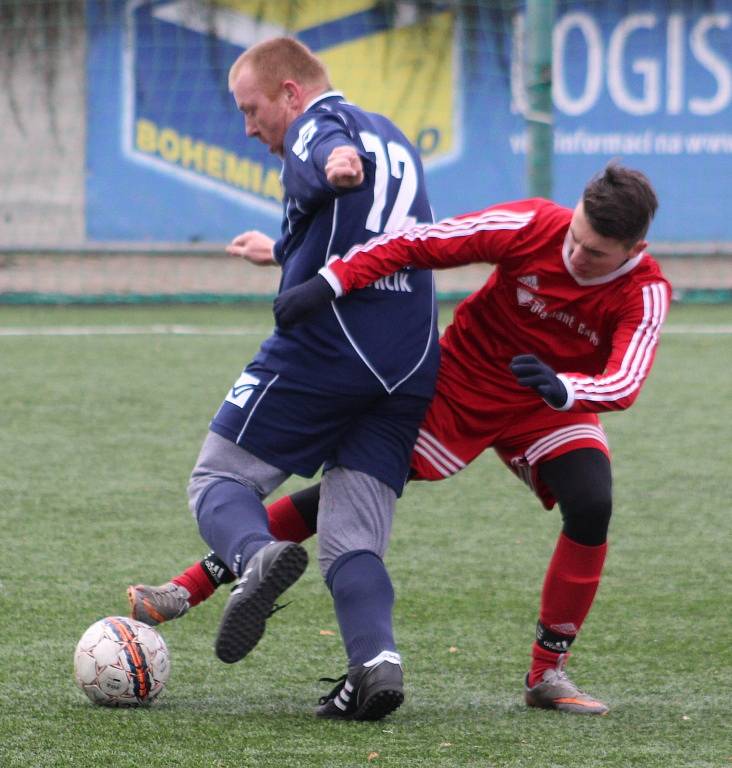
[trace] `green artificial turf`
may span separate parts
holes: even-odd
[[[72,680],[73,647],[87,625],[106,615],[126,613],[126,585],[163,582],[206,552],[186,505],[185,485],[210,417],[272,323],[267,305],[222,307],[0,308],[0,458],[2,557],[0,564],[0,767],[21,768],[111,765],[115,768],[429,766],[608,768],[635,766],[727,768],[732,764],[732,654],[730,640],[730,549],[732,525],[728,479],[732,414],[729,381],[732,352],[732,306],[673,306],[652,376],[633,410],[604,418],[614,455],[615,505],[608,562],[595,605],[575,645],[570,671],[575,681],[612,707],[604,719],[526,710],[521,699],[543,575],[559,529],[558,511],[547,512],[490,452],[456,477],[440,483],[411,484],[400,501],[387,560],[397,593],[395,624],[406,675],[406,704],[379,723],[318,722],[311,713],[318,697],[332,687],[317,680],[346,670],[330,599],[318,572],[312,540],[310,569],[288,594],[293,604],[272,618],[262,642],[243,662],[228,667],[214,658],[213,641],[226,594],[218,594],[185,617],[161,627],[173,661],[170,682],[155,706],[133,710],[109,710],[91,705]],[[3,329],[67,327],[159,329],[151,334],[2,335]],[[209,329],[209,333],[185,335],[160,333],[159,325]],[[309,481],[294,477],[283,491],[304,487]],[[249,329],[245,336],[216,335],[230,328]],[[721,327],[728,333],[688,332]]]

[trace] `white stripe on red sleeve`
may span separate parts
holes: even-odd
[[[662,283],[654,283],[642,287],[643,307],[643,317],[629,343],[620,366],[617,370],[606,376],[590,377],[564,375],[571,387],[574,400],[588,400],[598,402],[607,402],[616,401],[634,394],[639,389],[648,373],[658,341],[661,327],[668,310],[668,299],[665,287]]]
[[[368,252],[393,240],[400,238],[410,241],[431,239],[444,239],[469,236],[481,231],[498,230],[515,230],[523,228],[533,219],[536,211],[518,212],[499,209],[490,209],[480,213],[460,218],[450,218],[441,220],[435,223],[418,225],[406,231],[387,233],[372,238],[364,244],[355,246],[348,251],[343,257],[343,261],[348,261],[361,252]]]

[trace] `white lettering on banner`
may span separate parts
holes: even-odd
[[[608,50],[608,65],[607,79],[609,92],[614,102],[621,110],[634,115],[644,115],[657,112],[660,101],[660,66],[658,61],[648,58],[637,59],[632,65],[632,70],[641,75],[643,84],[641,98],[635,98],[627,88],[623,75],[623,64],[626,54],[626,43],[631,34],[637,29],[653,29],[657,23],[654,13],[630,14],[618,24],[611,35]]]
[[[678,115],[686,110],[692,115],[707,116],[718,114],[732,105],[732,62],[716,49],[712,34],[726,32],[732,25],[732,13],[705,13],[692,23],[681,11],[664,16],[653,12],[633,13],[622,17],[610,32],[606,52],[601,25],[589,12],[575,11],[558,18],[553,31],[553,98],[556,108],[565,115],[576,116],[586,114],[596,106],[602,94],[604,80],[610,98],[617,108],[627,114],[638,116],[660,113]],[[514,112],[528,112],[527,84],[521,63],[526,53],[522,42],[525,31],[525,20],[522,13],[514,19],[511,74],[511,101]],[[665,22],[665,50],[644,45],[644,55],[629,60],[631,36],[640,41]],[[568,52],[577,53],[578,49],[583,51],[585,77],[579,92],[571,93],[568,84]],[[687,52],[689,61],[701,67],[706,76],[689,78],[686,70]],[[639,76],[640,87],[632,90],[626,79],[628,70]],[[582,37],[583,45],[577,45],[577,35]],[[665,77],[665,92],[661,89]]]
[[[599,133],[580,128],[570,132],[557,129],[554,133],[554,154],[561,155],[676,155],[685,153],[691,155],[732,155],[732,133],[716,132],[697,132],[685,134],[680,132],[656,132],[650,129],[639,132],[621,132]],[[526,132],[510,134],[509,141],[511,150],[514,155],[522,155],[527,152],[528,140]]]
[[[667,43],[666,68],[667,72],[666,79],[666,109],[669,114],[680,114],[683,110],[683,70],[685,58],[684,53],[684,19],[682,14],[678,13],[669,14],[667,26]]]
[[[553,35],[553,65],[552,82],[554,102],[558,109],[568,115],[580,115],[590,110],[598,100],[602,87],[602,67],[603,49],[601,33],[598,26],[589,14],[578,12],[568,14],[561,19],[555,27]],[[578,29],[584,38],[587,50],[587,72],[584,89],[579,98],[572,99],[566,87],[564,68],[564,54],[567,36],[573,28]]]
[[[691,98],[689,104],[690,111],[695,114],[702,115],[709,115],[718,113],[730,104],[731,88],[731,76],[729,63],[717,55],[707,44],[706,35],[709,30],[715,28],[728,29],[730,25],[730,14],[716,14],[702,17],[691,33],[691,49],[698,61],[707,68],[717,82],[717,92],[711,99]]]

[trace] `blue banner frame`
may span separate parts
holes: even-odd
[[[274,10],[268,18],[254,17],[255,0],[222,1],[218,25],[190,14],[190,4],[175,0],[90,0],[87,4],[87,140],[86,227],[88,241],[171,243],[221,242],[246,229],[259,228],[276,237],[280,217],[279,160],[256,140],[248,140],[226,84],[228,66],[244,48],[263,37],[288,31],[306,42],[327,64],[334,86],[355,102],[390,115],[422,150],[435,215],[443,217],[526,196],[525,84],[521,74],[523,14],[501,15],[481,8],[475,29],[467,31],[449,9],[438,9],[429,16],[389,23],[368,0],[326,0],[284,25]],[[614,157],[647,173],[656,186],[662,206],[650,235],[655,242],[732,242],[732,219],[723,203],[732,174],[732,0],[682,6],[651,0],[619,8],[611,3],[558,3],[554,32],[554,199],[573,206],[587,179]]]

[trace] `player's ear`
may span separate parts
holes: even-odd
[[[648,243],[646,240],[640,240],[632,245],[629,252],[629,258],[635,258],[640,254],[647,249]]]
[[[285,101],[288,107],[295,108],[299,108],[302,94],[302,90],[297,82],[290,80],[286,80],[282,82],[282,87],[284,94]]]

